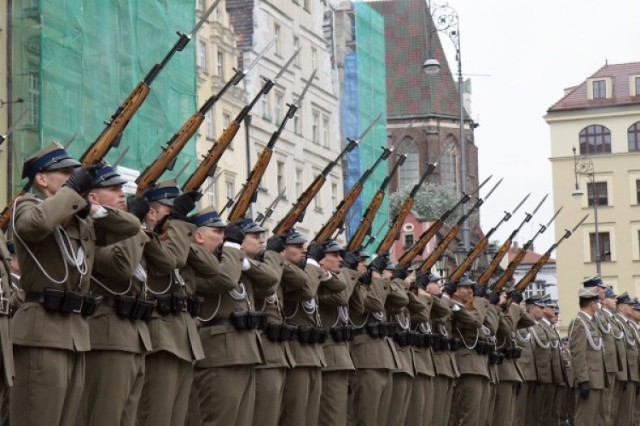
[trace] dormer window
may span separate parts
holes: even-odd
[[[613,98],[613,77],[595,77],[587,80],[587,97],[589,100],[604,99],[609,99]]]
[[[593,99],[602,99],[607,97],[606,90],[606,84],[605,80],[595,80],[592,82],[593,86]]]

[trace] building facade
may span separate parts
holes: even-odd
[[[559,246],[556,254],[560,305],[566,319],[572,317],[578,308],[576,295],[582,281],[597,274],[597,264],[600,263],[602,280],[618,293],[627,291],[632,297],[640,294],[640,178],[640,62],[621,64],[606,64],[578,85],[566,90],[564,96],[548,109],[545,120],[549,124],[555,208],[564,207],[556,222],[556,240],[560,239],[566,229],[572,229],[586,214],[590,215],[573,235]]]

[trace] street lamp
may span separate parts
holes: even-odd
[[[461,193],[466,193],[466,141],[464,131],[464,97],[462,71],[460,41],[459,21],[457,12],[446,3],[442,4],[434,4],[433,9],[429,0],[427,4],[436,30],[447,34],[455,47],[458,70],[459,112],[459,134],[461,157],[461,174],[460,185]],[[425,73],[429,75],[437,74],[440,69],[440,62],[433,58],[428,58],[422,66]],[[466,218],[461,226],[464,247],[468,252],[470,248],[469,229]],[[462,206],[462,215],[465,214],[466,208],[464,204]]]
[[[598,196],[595,183],[595,171],[593,162],[589,159],[585,157],[577,157],[575,145],[572,149],[573,151],[574,164],[575,186],[572,196],[577,197],[581,197],[584,193],[580,188],[578,182],[578,175],[582,175],[586,176],[592,186],[593,200],[595,235],[595,255],[596,271],[599,276],[601,273],[601,260],[600,245],[598,223]]]
[[[463,242],[459,242],[458,247],[455,252],[454,254],[456,261],[456,266],[460,266],[462,264],[466,257],[467,252],[466,250]]]

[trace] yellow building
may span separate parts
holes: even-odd
[[[556,240],[561,238],[566,229],[571,229],[588,213],[589,218],[576,230],[574,235],[559,246],[556,255],[560,306],[564,320],[562,324],[565,328],[578,309],[577,291],[584,279],[596,275],[599,268],[603,281],[619,294],[626,291],[633,297],[640,294],[640,62],[623,64],[606,64],[579,85],[566,90],[564,96],[550,108],[544,118],[550,127],[551,157],[555,208],[565,207],[555,222]]]
[[[218,93],[228,80],[234,76],[239,51],[237,47],[238,39],[231,24],[225,7],[226,0],[222,0],[199,32],[196,40],[198,101],[198,107],[202,106],[210,97]],[[244,131],[242,127],[218,163],[215,173],[202,187],[206,191],[201,201],[201,208],[212,205],[220,211],[229,197],[233,199],[234,195],[239,191],[247,176],[246,157],[246,146],[244,142]],[[232,86],[216,103],[205,116],[205,120],[199,129],[197,143],[197,159],[201,159],[224,130],[239,113],[245,104],[244,81],[236,86]],[[214,0],[198,0],[197,5],[197,17],[200,18],[204,10],[211,6]]]

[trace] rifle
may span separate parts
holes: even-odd
[[[264,84],[259,92],[249,104],[244,107],[236,117],[223,132],[222,134],[210,149],[203,160],[183,185],[182,192],[197,191],[208,177],[212,177],[215,171],[215,166],[237,133],[242,122],[262,96],[268,94],[271,89],[293,61],[301,49],[298,49],[283,66],[278,73],[273,79],[266,79]]]
[[[119,164],[124,158],[124,157],[127,153],[130,147],[128,146],[122,150],[122,151],[112,165],[113,169],[114,168],[119,165]]]
[[[388,222],[388,218],[387,218],[382,225],[375,235],[369,235],[369,237],[367,241],[363,246],[363,248],[365,248],[372,244],[377,238],[384,229]]]
[[[441,228],[448,217],[460,206],[470,200],[470,195],[463,193],[463,195],[457,203],[443,214],[439,219],[434,222],[424,231],[416,242],[399,258],[398,263],[401,267],[407,267],[415,257],[421,253],[426,245],[437,233]],[[490,176],[482,182],[476,190],[476,192],[486,184],[492,176]]]
[[[365,171],[365,172],[339,204],[330,218],[322,227],[315,237],[312,242],[318,241],[320,242],[325,241],[331,237],[331,236],[344,220],[347,213],[361,193],[363,188],[364,183],[382,161],[388,158],[393,151],[393,147],[391,148],[382,147],[383,151],[382,153],[370,168]]]
[[[23,187],[12,199],[6,207],[5,207],[0,215],[0,229],[5,232],[12,215],[13,206],[18,198],[26,194],[30,190],[32,185],[32,181],[28,181]],[[71,145],[77,136],[77,131],[68,139],[64,146],[65,150]]]
[[[380,255],[389,251],[399,235],[400,229],[406,217],[413,206],[415,197],[419,189],[429,175],[435,170],[437,163],[427,163],[427,168],[425,172],[421,177],[418,183],[414,185],[408,197],[404,201],[393,220],[383,239],[376,250],[377,255]]]
[[[348,143],[339,155],[325,167],[321,174],[317,176],[307,189],[300,195],[289,211],[276,226],[273,231],[274,235],[284,234],[294,226],[298,222],[302,221],[304,216],[305,211],[308,205],[319,191],[325,182],[327,177],[331,171],[337,164],[345,154],[352,151],[366,135],[377,121],[378,121],[382,114],[380,113],[369,125],[361,135],[356,139],[347,138]]]
[[[249,66],[244,70],[236,70],[234,76],[229,80],[225,84],[217,93],[206,100],[198,111],[195,112],[171,138],[166,144],[157,158],[148,166],[145,169],[135,181],[137,185],[136,196],[141,196],[149,187],[153,185],[166,170],[173,170],[177,156],[184,147],[196,132],[204,120],[207,113],[215,104],[232,86],[236,86],[242,81],[245,76],[257,63],[262,58],[275,42],[275,38],[263,49]]]
[[[80,158],[81,165],[85,166],[97,163],[103,159],[112,146],[118,146],[120,138],[125,128],[133,116],[141,106],[150,91],[150,86],[160,72],[172,58],[176,52],[181,51],[185,48],[193,36],[206,21],[208,17],[222,0],[216,0],[212,5],[204,14],[188,34],[185,34],[178,31],[179,39],[159,64],[155,64],[138,85],[129,95],[108,121],[106,126],[95,141],[90,145]]]
[[[316,73],[314,69],[305,86],[297,102],[288,105],[288,110],[278,128],[272,135],[267,145],[261,153],[247,179],[247,181],[243,188],[238,200],[229,214],[228,221],[233,222],[244,216],[251,202],[255,201],[256,191],[269,163],[273,153],[273,149],[281,134],[288,120],[294,117],[303,100],[306,93],[310,87]]]
[[[260,224],[262,227],[268,218],[269,219],[273,213],[277,205],[281,199],[283,199],[286,192],[286,188],[283,189],[267,208],[266,208],[264,213],[260,212],[255,218],[255,222]]]
[[[391,178],[397,170],[405,161],[407,157],[403,154],[401,154],[387,177],[385,178],[369,204],[356,231],[347,245],[346,249],[349,251],[355,250],[361,247],[366,236],[370,234],[372,223],[384,199],[386,190]]]
[[[468,254],[464,261],[453,271],[449,278],[450,281],[457,281],[471,266],[488,244],[489,238],[495,233],[502,223],[507,222],[517,211],[532,193],[528,193],[512,212],[505,211],[505,216],[492,228],[486,234],[474,247],[472,251]]]
[[[442,255],[450,243],[457,235],[460,230],[460,228],[467,218],[472,214],[474,210],[479,209],[501,183],[504,179],[500,179],[483,199],[483,198],[478,197],[476,202],[458,221],[448,232],[437,247],[434,249],[418,268],[421,273],[426,273],[430,271],[432,267]]]
[[[6,132],[0,135],[0,145],[5,141],[8,136],[12,133],[15,128],[29,111],[27,107],[9,127]]]
[[[516,269],[526,254],[526,252],[533,243],[533,242],[538,235],[542,234],[555,219],[563,208],[561,206],[546,225],[541,224],[539,230],[534,235],[522,248],[510,262],[506,270],[498,279],[494,285],[492,291],[499,292],[511,278]]]
[[[520,280],[513,289],[513,292],[522,292],[533,279],[548,260],[553,250],[557,248],[561,242],[570,237],[581,224],[586,220],[589,215],[588,214],[583,217],[581,221],[577,223],[572,230],[565,229],[564,235],[545,252],[531,268]]]
[[[487,284],[493,273],[497,268],[500,262],[512,245],[513,240],[525,223],[528,223],[542,205],[548,196],[547,193],[535,208],[532,213],[525,213],[525,217],[516,229],[514,229],[508,238],[504,242],[494,255],[491,261],[483,273],[477,281],[479,285],[483,286]]]

